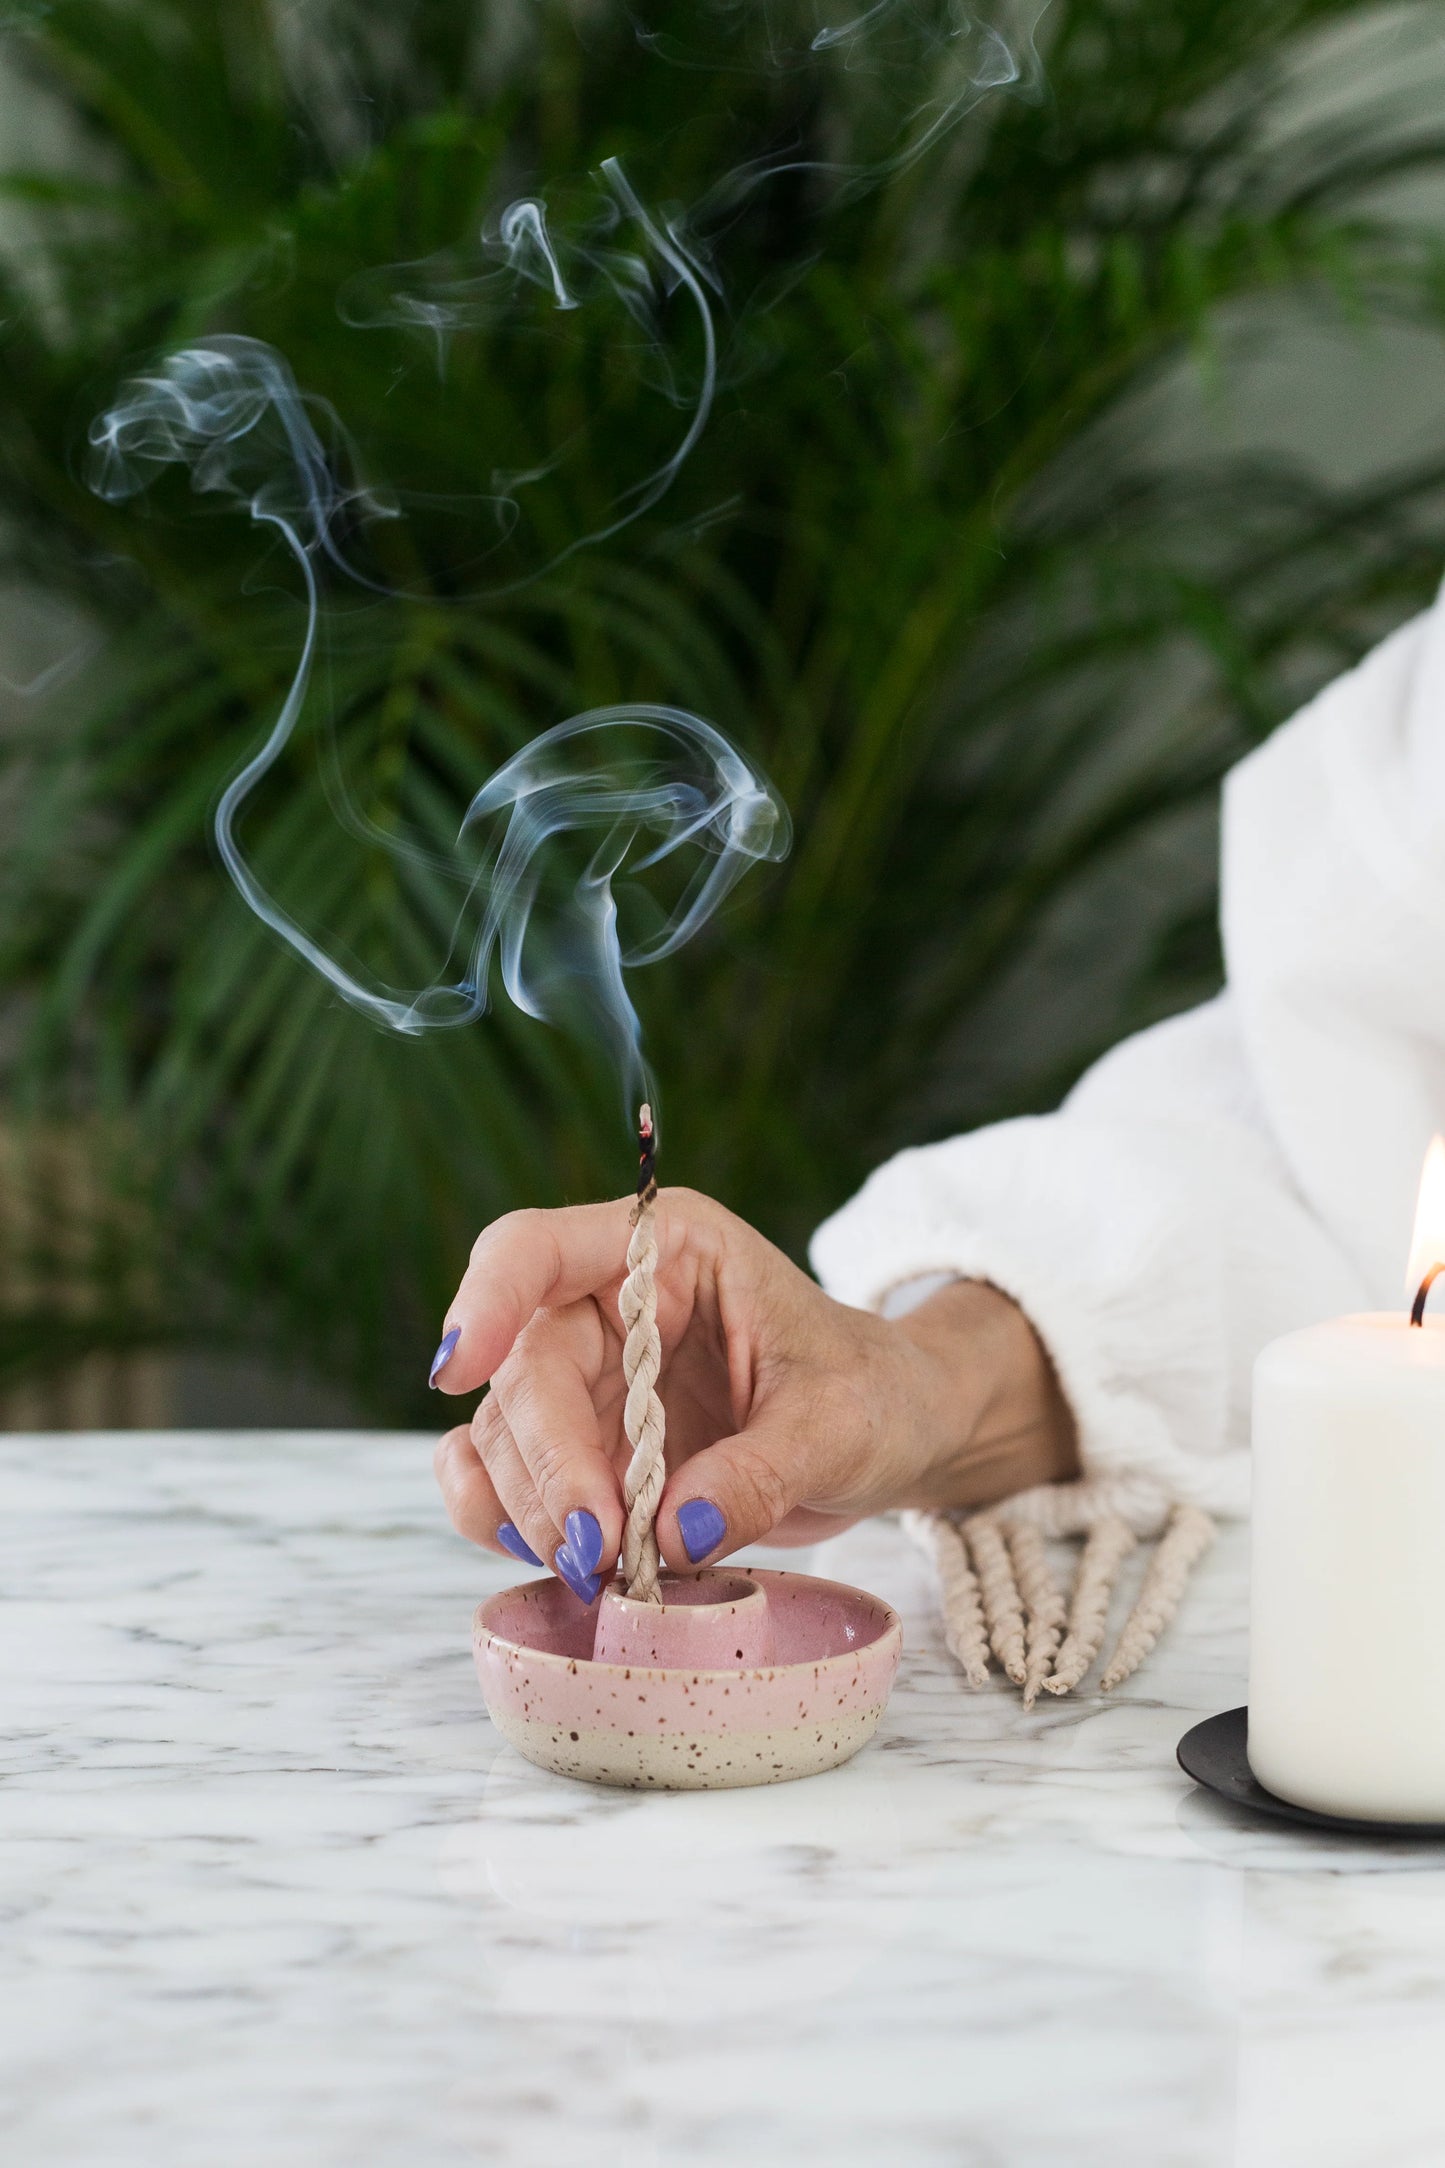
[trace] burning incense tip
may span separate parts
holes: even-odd
[[[656,1199],[656,1141],[651,1106],[644,1102],[639,1110],[638,1125],[639,1155],[637,1189],[638,1204],[633,1215],[635,1226],[638,1213]]]

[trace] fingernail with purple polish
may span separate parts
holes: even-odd
[[[677,1524],[689,1560],[695,1565],[717,1548],[726,1533],[726,1520],[721,1511],[709,1500],[698,1498],[686,1502],[677,1509]]]
[[[554,1554],[554,1566],[557,1574],[569,1588],[588,1607],[596,1600],[599,1585],[596,1576],[583,1570],[567,1546],[563,1543]]]
[[[461,1336],[461,1327],[455,1327],[446,1333],[436,1351],[431,1364],[428,1380],[428,1386],[434,1389],[440,1372],[445,1368],[455,1350]]]
[[[522,1537],[513,1523],[504,1520],[496,1529],[496,1539],[508,1552],[520,1561],[539,1567],[544,1563]]]
[[[564,1522],[564,1533],[568,1550],[581,1571],[590,1576],[596,1573],[602,1554],[602,1534],[598,1520],[589,1510],[581,1509],[568,1513]]]

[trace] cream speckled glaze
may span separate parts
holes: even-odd
[[[766,1597],[776,1654],[771,1665],[709,1668],[592,1661],[601,1598],[588,1609],[551,1576],[518,1585],[481,1603],[474,1617],[474,1654],[482,1691],[496,1728],[528,1759],[560,1774],[629,1788],[700,1789],[775,1783],[819,1772],[849,1759],[875,1733],[896,1674],[902,1647],[901,1621],[886,1602],[844,1584],[782,1572],[751,1570],[746,1576]],[[722,1569],[696,1577],[696,1586],[712,1581],[735,1604],[739,1572]]]

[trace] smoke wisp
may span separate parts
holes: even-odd
[[[457,334],[516,326],[522,301],[540,302],[549,314],[590,316],[604,310],[623,326],[647,373],[647,391],[681,411],[684,417],[672,452],[623,491],[606,521],[575,537],[518,578],[496,582],[485,591],[496,599],[555,569],[579,551],[606,542],[662,501],[706,428],[717,390],[718,344],[708,273],[677,222],[645,206],[616,157],[603,160],[587,208],[568,229],[555,231],[543,201],[520,198],[484,224],[473,249],[371,271],[348,282],[337,299],[343,320],[358,328],[417,329],[432,343],[438,374],[445,377],[451,343]],[[493,473],[489,507],[503,539],[516,532],[524,489],[557,471],[567,452],[561,447],[527,470]],[[663,316],[678,294],[686,297],[700,355],[695,371],[685,373],[677,356],[680,339],[664,335]]]
[[[786,810],[767,781],[712,725],[683,710],[655,704],[590,710],[544,732],[496,771],[473,796],[458,824],[456,858],[445,868],[461,890],[446,969],[424,987],[401,989],[365,982],[292,917],[262,883],[238,839],[238,820],[249,798],[282,757],[303,715],[314,663],[321,605],[318,561],[353,574],[336,536],[340,521],[397,515],[360,484],[341,485],[317,428],[317,418],[340,430],[328,407],[303,395],[283,358],[259,341],[230,337],[195,343],[124,387],[118,401],[91,426],[94,488],[113,501],[131,497],[166,466],[185,468],[195,491],[224,493],[281,536],[300,573],[307,607],[301,652],[282,705],[263,744],[226,786],[215,816],[215,837],[228,872],[249,908],[347,1001],[379,1023],[404,1033],[467,1023],[486,1011],[493,963],[516,1006],[553,1023],[567,1017],[579,993],[595,1008],[613,1045],[629,1099],[645,1083],[638,1021],[625,974],[674,953],[703,926],[751,863],[783,857],[791,840]],[[619,922],[618,877],[644,875],[667,864],[679,891],[642,936],[629,940]],[[535,926],[549,848],[563,838],[595,835],[590,857],[543,937]],[[389,849],[425,856],[357,817],[349,823]]]
[[[132,497],[165,468],[185,470],[195,491],[224,494],[285,543],[303,584],[306,621],[294,673],[266,740],[224,788],[214,828],[226,869],[251,910],[347,1001],[379,1023],[405,1033],[466,1023],[487,1009],[492,967],[523,1012],[557,1022],[585,999],[601,1019],[632,1096],[642,1075],[640,1034],[626,974],[673,953],[700,930],[750,864],[782,857],[789,845],[788,813],[764,776],[710,723],[675,706],[594,708],[544,731],[479,787],[459,820],[452,856],[370,825],[343,796],[337,811],[354,834],[455,883],[461,893],[444,958],[426,986],[393,988],[348,967],[265,887],[239,839],[242,812],[298,733],[312,685],[326,573],[388,596],[399,593],[357,563],[353,544],[371,523],[402,517],[398,506],[355,478],[361,466],[336,413],[300,388],[284,357],[260,341],[236,336],[199,340],[128,383],[90,429],[93,486],[112,501]],[[1014,43],[957,0],[874,0],[850,15],[823,4],[775,10],[768,0],[698,0],[685,45],[648,27],[645,3],[628,11],[642,56],[694,71],[840,69],[871,86],[871,131],[836,158],[787,150],[728,169],[688,214],[650,209],[613,156],[603,160],[584,211],[560,221],[538,194],[520,196],[483,225],[469,248],[353,277],[337,300],[348,324],[414,330],[429,340],[442,378],[458,332],[550,324],[549,337],[605,308],[625,329],[647,386],[680,414],[673,446],[620,492],[601,521],[542,553],[541,562],[478,591],[495,600],[617,534],[667,495],[707,426],[718,390],[717,279],[702,239],[768,180],[798,170],[825,174],[840,201],[913,164],[989,92],[1034,80],[1033,18]],[[526,490],[567,460],[565,442],[524,467],[493,469],[490,490],[462,500],[499,549],[519,533]],[[623,875],[659,877],[670,902],[654,898],[646,931],[624,932],[618,903]],[[672,304],[681,296],[688,333],[685,363]],[[559,907],[555,862],[574,869]]]

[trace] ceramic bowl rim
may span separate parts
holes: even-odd
[[[902,1618],[891,1604],[869,1591],[830,1578],[781,1569],[754,1568],[747,1574],[765,1590],[770,1582],[809,1582],[819,1589],[838,1591],[849,1597],[862,1598],[881,1615],[878,1633],[852,1647],[819,1658],[748,1666],[654,1665],[599,1663],[595,1659],[574,1657],[508,1638],[487,1624],[482,1614],[506,1597],[539,1585],[537,1579],[515,1584],[480,1600],[473,1613],[473,1646],[486,1645],[521,1656],[548,1669],[575,1670],[585,1663],[591,1672],[664,1680],[685,1674],[700,1682],[736,1678],[741,1671],[752,1677],[774,1677],[793,1674],[810,1676],[878,1650],[890,1640],[896,1643],[896,1653],[902,1653]]]

